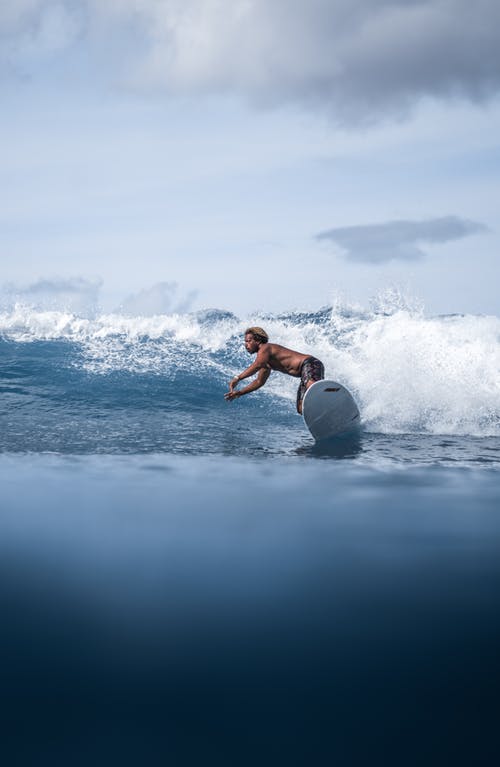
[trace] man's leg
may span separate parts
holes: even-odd
[[[306,389],[304,384],[301,382],[298,387],[297,393],[296,406],[298,414],[302,415],[302,400]]]
[[[299,414],[302,414],[302,408],[303,398],[308,388],[317,382],[309,378],[305,385],[300,385],[303,390],[302,397],[298,398],[297,405],[297,410]],[[322,379],[317,379],[320,380]]]
[[[304,396],[307,389],[319,380],[324,380],[324,376],[325,376],[323,363],[319,360],[315,358],[311,358],[310,360],[306,360],[303,366],[302,379],[297,392],[297,412],[302,415],[302,405]],[[303,379],[307,376],[306,380]]]

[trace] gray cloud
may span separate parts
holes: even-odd
[[[0,9],[0,34],[4,52],[38,47],[50,57],[85,38],[85,44],[107,48],[110,39],[123,40],[122,53],[112,60],[136,87],[164,89],[181,93],[207,91],[236,93],[265,106],[291,102],[312,109],[327,110],[337,122],[364,124],[389,115],[404,116],[421,97],[461,97],[481,102],[498,92],[500,84],[500,4],[493,0],[405,0],[203,0],[79,0],[5,0]],[[131,29],[136,44],[131,45]]]
[[[328,240],[343,249],[345,257],[351,261],[377,264],[394,260],[411,261],[423,258],[426,254],[421,245],[427,243],[443,243],[463,238],[469,235],[487,231],[485,225],[456,217],[451,216],[423,221],[393,221],[380,224],[335,228],[316,235],[317,240]]]

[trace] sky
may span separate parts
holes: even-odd
[[[495,0],[292,0],[4,0],[0,6],[0,86],[2,110],[0,125],[0,303],[64,301],[76,310],[90,303],[107,311],[149,313],[218,307],[240,315],[258,311],[314,310],[338,301],[366,307],[384,295],[400,295],[431,313],[500,314],[500,4]]]

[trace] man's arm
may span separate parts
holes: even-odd
[[[269,349],[267,345],[258,351],[255,361],[245,370],[237,376],[232,379],[229,384],[229,391],[232,392],[239,381],[249,377],[257,373],[259,370],[266,369],[270,372],[269,363]]]
[[[241,380],[251,376],[255,374],[260,369],[269,367],[269,354],[270,354],[268,345],[267,344],[258,350],[255,361],[244,371],[237,377]]]
[[[229,401],[261,388],[265,384],[269,377],[271,372],[270,368],[261,368],[258,373],[257,378],[247,386],[240,390],[236,390],[230,387],[230,391],[225,394],[225,399]]]

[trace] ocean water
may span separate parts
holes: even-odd
[[[500,318],[492,316],[430,316],[395,301],[363,310],[339,305],[305,313],[241,317],[219,310],[148,317],[88,314],[18,305],[0,310],[0,602],[3,620],[0,644],[4,737],[11,764],[174,764],[489,764],[498,757],[500,602]],[[262,324],[276,342],[320,357],[329,376],[349,387],[361,410],[360,434],[317,446],[294,409],[297,380],[273,372],[264,389],[229,404],[223,398],[229,379],[250,364],[241,335],[248,324]]]

